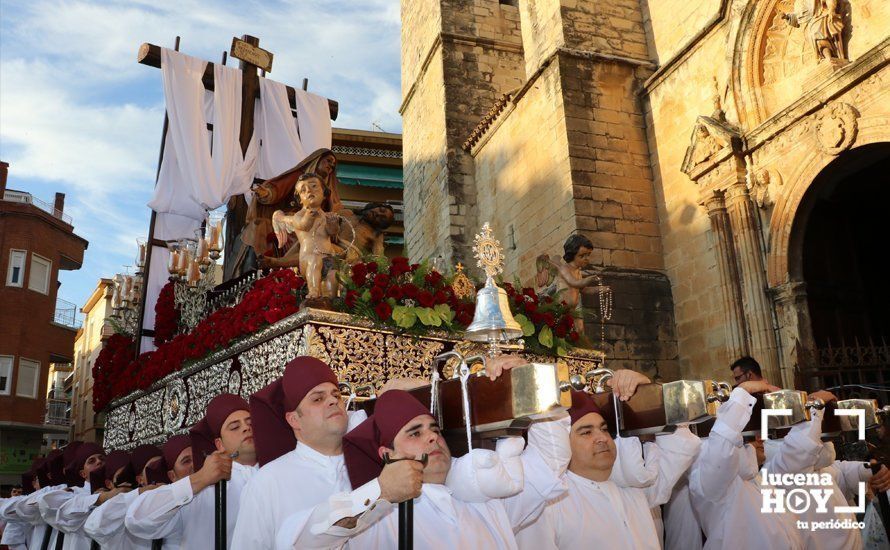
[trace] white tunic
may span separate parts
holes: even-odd
[[[703,540],[701,526],[692,506],[691,497],[688,482],[688,475],[684,475],[675,486],[670,500],[664,506],[663,514],[664,522],[664,547],[668,550],[702,550]]]
[[[454,497],[451,490],[444,485],[424,483],[421,495],[414,503],[414,542],[417,548],[432,549],[518,549],[514,532],[537,520],[548,501],[564,493],[566,484],[534,447],[528,447],[521,455],[521,469],[515,472],[519,479],[520,493],[508,498],[490,499],[483,502],[464,502]],[[386,511],[379,520],[375,521],[365,530],[349,539],[345,546],[350,549],[396,548],[398,544],[398,506],[385,502],[378,505]],[[511,445],[508,439],[499,442],[499,451],[502,444]],[[298,543],[292,548],[301,548]]]
[[[128,550],[151,550],[152,540],[137,537],[126,529],[124,523],[127,510],[132,503],[139,495],[138,489],[116,495],[97,507],[89,516],[84,525],[84,530],[88,537],[100,544],[101,549]],[[179,549],[179,542],[174,535],[164,540],[163,549]]]
[[[28,542],[31,536],[33,526],[25,521],[16,514],[15,507],[16,503],[26,498],[26,496],[19,496],[2,499],[0,499],[0,525],[3,533],[0,539],[0,544],[9,546],[10,550],[26,550]]]
[[[40,489],[20,500],[15,503],[15,514],[24,521],[33,526],[30,540],[28,544],[28,549],[40,549],[44,539],[48,531],[51,538],[50,542],[54,542],[55,538],[55,532],[47,523],[40,514],[38,499],[47,492],[59,489],[65,489],[65,485],[49,486]],[[8,513],[12,513],[11,509]]]
[[[817,463],[819,459],[829,454],[833,457],[833,448],[830,443],[821,443],[822,411],[813,411],[811,421],[795,425],[778,446],[772,441],[765,447],[767,459],[764,469],[770,473],[817,474]],[[809,526],[834,520],[854,522],[856,518],[852,513],[838,514],[833,511],[836,506],[849,506],[843,489],[839,487],[837,481],[842,472],[840,467],[835,466],[833,470],[839,475],[830,475],[833,482],[831,486],[813,485],[776,486],[789,491],[799,489],[806,491],[819,490],[830,490],[825,513],[818,513],[816,502],[812,501],[806,510],[799,514],[787,513],[796,521],[805,521]],[[854,550],[862,547],[862,538],[859,529],[824,529],[816,530],[803,528],[798,530],[805,548],[819,550]],[[861,470],[865,470],[861,463],[855,463]],[[850,491],[855,493],[859,486],[856,482],[857,487]],[[845,486],[851,484],[845,481]],[[832,452],[826,453],[826,449]]]
[[[689,484],[693,507],[707,538],[704,549],[747,548],[762,550],[797,550],[803,546],[790,514],[761,514],[762,499],[754,449],[749,445],[743,445],[741,432],[751,416],[756,399],[739,387],[732,391],[729,400],[719,407],[717,419],[697,458],[690,471]]]
[[[651,509],[667,501],[676,482],[694,460],[699,448],[699,440],[685,427],[670,435],[658,436],[656,444],[646,443],[646,461],[642,461],[642,447],[638,438],[616,438],[617,458],[609,480],[599,483],[566,470],[563,476],[569,487],[567,493],[550,502],[539,519],[516,534],[520,548],[532,550],[589,547],[593,541],[605,548],[624,548],[660,550],[662,545]]]
[[[339,519],[358,515],[368,509],[370,505],[378,500],[380,490],[376,479],[352,492],[343,456],[326,456],[304,444],[298,444],[295,449],[266,464],[258,471],[244,491],[239,517],[232,536],[233,548],[247,548],[259,550],[270,550],[276,547],[276,538],[286,519],[297,513],[288,523],[288,533],[283,536],[283,541],[302,532],[306,546],[323,546],[331,541],[339,540],[338,536],[353,531],[331,526]],[[312,515],[324,521],[333,515],[337,517],[314,536],[306,528]],[[352,429],[367,418],[365,411],[349,412],[348,428]]]
[[[197,494],[193,493],[189,477],[185,477],[174,483],[145,492],[137,497],[126,511],[125,526],[136,537],[149,540],[171,538],[180,540],[182,548],[190,550],[214,550],[215,505],[215,490],[213,486],[205,488]],[[227,484],[227,519],[227,548],[242,548],[232,545],[232,535],[239,511],[242,492],[247,483],[257,470],[256,466],[246,466],[233,461],[231,477]]]
[[[99,495],[91,495],[90,483],[86,482],[83,487],[72,487],[67,490],[50,491],[38,498],[38,503],[42,517],[55,529],[64,534],[64,542],[61,550],[89,550],[92,541],[88,539],[82,529],[84,523]]]

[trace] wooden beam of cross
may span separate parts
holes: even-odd
[[[160,68],[161,60],[160,52],[162,47],[148,43],[143,43],[138,50],[137,62],[151,67]],[[213,63],[209,61],[203,77],[203,84],[208,91],[214,91]],[[329,104],[331,120],[337,120],[339,109],[339,105],[337,101],[329,99]],[[296,109],[295,90],[292,86],[287,86],[287,93],[289,102],[292,109]],[[259,98],[259,92],[258,90],[255,97]],[[257,69],[256,64],[252,68]]]

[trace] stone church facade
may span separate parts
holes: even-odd
[[[887,382],[890,295],[880,269],[890,241],[890,3],[880,0],[402,0],[402,70],[406,248],[413,258],[436,257],[472,265],[472,237],[487,220],[504,243],[508,271],[530,282],[538,254],[561,255],[564,239],[578,231],[594,243],[593,263],[614,291],[614,311],[601,330],[595,295],[585,296],[587,337],[606,352],[612,368],[630,367],[671,380],[682,376],[728,378],[727,364],[742,354],[757,357],[771,381],[810,386],[844,382]]]

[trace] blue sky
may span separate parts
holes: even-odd
[[[75,232],[90,241],[82,270],[61,273],[60,298],[82,305],[101,277],[109,277],[134,260],[137,238],[146,237],[149,215],[146,205],[153,188],[164,110],[160,70],[136,64],[136,52],[143,41],[170,47],[180,34],[182,52],[217,62],[233,37],[248,34],[260,37],[260,46],[275,53],[271,78],[296,86],[309,77],[309,90],[340,101],[340,114],[334,126],[371,130],[373,122],[389,132],[400,132],[399,2],[395,0],[303,0],[281,1],[109,0],[94,2],[71,0],[0,0],[0,159],[10,163],[9,188],[25,190],[51,203],[55,192],[66,192],[66,212],[74,217]]]

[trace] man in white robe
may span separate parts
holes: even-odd
[[[837,461],[833,442],[821,442],[823,410],[813,410],[809,421],[794,426],[791,433],[780,440],[770,440],[765,443],[766,463],[761,473],[819,474],[823,472],[829,475],[832,485],[797,485],[791,486],[773,485],[769,487],[790,490],[801,489],[808,491],[827,491],[826,511],[820,513],[814,500],[802,513],[785,512],[796,521],[803,521],[808,525],[825,524],[833,520],[854,522],[857,518],[851,513],[835,513],[835,508],[849,505],[849,496],[858,501],[858,481],[867,482],[872,476],[871,469],[863,462]],[[814,530],[800,528],[799,532],[804,548],[819,550],[852,550],[862,548],[863,544],[860,530],[839,528]],[[809,394],[810,399],[821,399],[827,403],[835,398],[831,393],[822,391]],[[773,464],[782,452],[794,458],[779,462],[778,466]],[[794,450],[790,452],[783,449],[790,444]]]
[[[298,513],[301,519],[292,518],[285,541],[294,533],[299,533],[306,547],[321,547],[338,542],[342,536],[362,528],[364,524],[361,520],[349,528],[334,524],[341,518],[358,516],[374,508],[381,499],[411,495],[411,485],[419,483],[419,475],[407,463],[396,465],[380,479],[374,479],[352,492],[342,455],[342,439],[347,430],[367,418],[364,411],[348,414],[340,394],[337,378],[328,365],[313,357],[297,357],[288,364],[281,378],[251,396],[251,409],[256,429],[258,455],[263,466],[245,490],[233,539],[233,547],[263,550],[276,548],[276,537],[286,518]],[[311,516],[334,519],[318,527],[308,523]]]
[[[31,536],[28,543],[28,549],[41,549],[44,539],[48,537],[54,541],[54,531],[45,521],[40,513],[38,499],[44,494],[57,488],[65,488],[66,485],[55,482],[51,467],[51,463],[60,463],[63,459],[63,452],[57,449],[50,452],[34,469],[38,480],[36,490],[24,498],[17,501],[14,506],[14,511],[11,506],[6,515],[13,514],[22,521],[32,525]],[[62,478],[62,466],[56,468],[59,478]]]
[[[719,407],[716,421],[689,473],[689,485],[692,502],[706,538],[705,549],[742,548],[793,550],[804,548],[791,514],[765,514],[760,511],[763,500],[757,466],[762,460],[762,447],[744,444],[741,433],[750,419],[756,399],[751,394],[775,389],[762,381],[745,381],[732,391],[729,400]],[[819,447],[808,443],[809,438],[799,436],[803,426],[796,426],[785,439],[784,448],[767,465],[771,472],[793,470],[795,461],[814,461]]]
[[[6,498],[0,499],[0,530],[2,530],[2,537],[0,537],[0,545],[8,546],[12,550],[27,550],[27,544],[30,537],[33,526],[17,517],[14,511],[16,503],[26,497],[26,495],[18,494]]]
[[[242,490],[256,471],[256,458],[249,406],[242,398],[232,394],[220,394],[212,399],[202,420],[191,429],[193,456],[196,472],[177,481],[139,495],[128,508],[125,523],[127,529],[137,537],[150,540],[171,538],[180,540],[182,547],[191,550],[212,550],[214,546],[215,509],[214,486],[220,480],[227,479],[226,530],[226,548],[241,548],[232,544],[232,534],[238,514]]]
[[[171,438],[163,446],[163,458],[159,461],[149,460],[150,464],[146,465],[139,476],[139,490],[123,492],[112,497],[92,512],[84,525],[84,529],[88,536],[98,543],[101,548],[128,550],[151,550],[152,540],[137,537],[126,529],[124,523],[128,508],[140,494],[158,487],[161,480],[150,479],[155,468],[163,472],[164,477],[174,482],[193,473],[191,462],[191,441],[188,435],[179,435]],[[126,466],[122,464],[119,469],[116,464],[106,472],[109,476],[107,485],[110,491],[115,487],[115,474],[124,470]],[[177,550],[180,546],[180,541],[174,536],[163,541],[163,548]],[[175,466],[168,472],[167,463],[168,458]],[[109,455],[108,465],[111,466],[113,456]]]
[[[569,463],[562,465],[562,476],[568,487],[567,493],[550,502],[539,519],[516,535],[520,548],[535,549],[580,548],[595,542],[606,548],[625,548],[659,550],[663,544],[651,510],[669,500],[674,485],[693,461],[698,451],[699,441],[686,427],[679,427],[674,434],[657,436],[656,443],[646,443],[644,461],[642,444],[637,437],[612,437],[602,412],[586,392],[572,392],[572,406],[569,411],[570,427],[566,425],[562,436],[569,441],[571,451]],[[650,382],[644,375],[620,369],[609,382],[617,399],[629,399],[639,384]]]
[[[6,545],[12,550],[27,550],[27,546],[32,534],[33,526],[19,517],[16,511],[16,504],[22,501],[39,488],[36,475],[36,470],[44,460],[39,458],[34,460],[29,470],[22,475],[22,484],[18,491],[12,490],[10,498],[0,499],[0,523],[6,523],[2,527],[2,537],[0,537],[0,545]]]
[[[493,480],[517,487],[509,492],[519,493],[505,499],[484,499],[480,502],[468,502],[455,497],[456,491],[445,484],[454,464],[435,417],[416,398],[403,390],[392,390],[381,395],[378,399],[372,416],[344,437],[344,455],[352,486],[358,486],[396,464],[403,461],[422,466],[422,489],[413,506],[413,542],[419,548],[468,548],[517,549],[514,531],[536,518],[548,500],[557,496],[565,490],[564,485],[543,456],[531,447],[524,449],[523,438],[507,438],[498,442],[497,457],[508,463],[509,478]],[[347,542],[347,548],[395,548],[398,544],[398,515],[394,501],[384,500],[376,505],[380,511],[363,531],[352,535]],[[492,456],[482,453],[472,456],[474,469],[479,471],[480,459]],[[297,537],[290,547],[303,548]],[[427,455],[427,462],[423,465],[415,459]]]
[[[73,459],[66,463],[65,470],[69,481],[67,488],[47,492],[39,498],[38,503],[42,517],[59,532],[58,536],[65,538],[61,550],[89,550],[91,543],[83,531],[83,525],[91,509],[91,485],[89,481],[92,472],[104,467],[105,453],[101,446],[90,442],[77,445]],[[76,497],[86,497],[87,499],[77,498],[76,504],[72,503]]]

